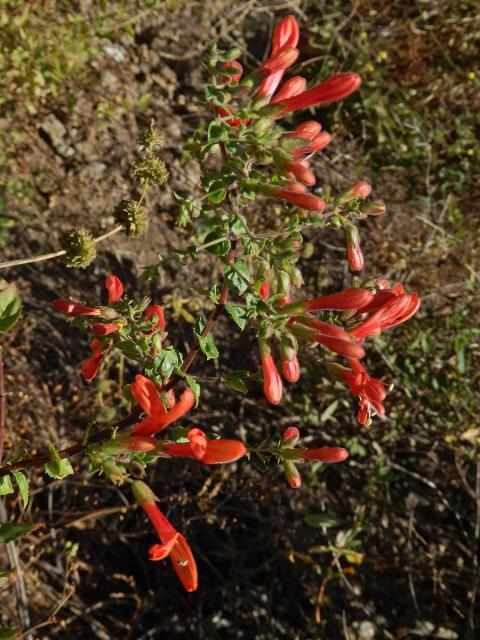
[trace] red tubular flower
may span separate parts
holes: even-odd
[[[155,328],[159,328],[163,331],[165,330],[166,326],[164,311],[162,307],[158,305],[152,305],[147,308],[145,315],[150,321],[155,315],[156,319],[156,323]]]
[[[101,362],[104,354],[100,352],[95,354],[83,362],[81,366],[81,371],[86,381],[90,381],[95,378],[99,371]]]
[[[305,88],[307,83],[306,79],[300,76],[294,76],[285,82],[275,97],[272,99],[271,103],[277,103],[288,98],[295,96],[303,92]]]
[[[349,455],[347,450],[340,447],[327,447],[324,448],[296,450],[296,454],[303,459],[317,460],[326,463],[336,463],[344,461]]]
[[[292,16],[288,16],[279,22],[275,30],[273,37],[272,56],[276,55],[280,49],[287,47],[290,48],[296,48],[299,38],[299,28],[296,19]],[[281,81],[284,74],[283,70],[268,75],[263,81],[258,92],[260,97],[273,95]]]
[[[406,321],[415,314],[419,307],[421,302],[419,296],[412,294],[400,294],[389,299],[376,311],[366,320],[352,329],[350,333],[360,339],[363,339],[369,336],[381,334],[388,329],[398,325]],[[388,293],[382,291],[381,293]]]
[[[58,311],[69,314],[75,316],[79,316],[83,315],[88,316],[94,316],[101,315],[101,310],[97,308],[89,307],[77,302],[71,300],[63,299],[57,299],[52,302],[53,307]]]
[[[163,453],[175,457],[183,457],[194,458],[205,464],[221,464],[233,462],[244,456],[247,452],[245,446],[241,441],[224,439],[212,440],[208,439],[203,431],[197,428],[193,428],[188,435],[189,443],[167,443],[163,445]]]
[[[225,70],[233,69],[237,71],[237,73],[233,73],[223,74],[220,76],[219,81],[221,84],[229,82],[238,83],[242,76],[243,72],[243,68],[241,64],[237,61],[227,61],[222,65],[222,69]]]
[[[122,297],[124,290],[123,284],[119,278],[113,275],[108,275],[105,281],[105,287],[108,293],[108,303],[109,305],[113,304],[118,301]]]
[[[156,561],[170,556],[173,567],[184,588],[188,592],[196,591],[198,584],[198,574],[196,564],[188,542],[171,524],[155,504],[156,498],[149,488],[142,482],[137,481],[132,484],[132,489],[137,502],[144,510],[155,529],[162,543],[151,546],[149,550],[150,560]]]
[[[304,309],[309,311],[318,310],[355,310],[365,306],[373,299],[373,295],[369,290],[361,288],[349,288],[344,291],[310,300],[303,301]]]
[[[260,71],[269,75],[274,74],[280,71],[284,71],[291,66],[292,66],[299,56],[299,50],[293,47],[282,47],[277,53],[272,55],[268,60],[259,67],[259,71]]]
[[[167,426],[181,417],[193,407],[195,400],[194,394],[190,388],[185,389],[179,400],[170,411],[166,410],[154,383],[143,375],[138,374],[131,388],[132,395],[148,417],[137,424],[132,433],[139,436],[150,436],[162,430]]]
[[[301,193],[281,188],[276,188],[274,192],[274,197],[285,200],[294,204],[301,208],[317,212],[321,212],[325,209],[326,203],[320,198],[308,193]]]
[[[313,330],[296,323],[292,328],[292,332],[297,336],[309,342],[316,342],[323,345],[332,351],[348,358],[362,358],[365,354],[364,349],[353,341],[345,331],[346,337],[339,337],[333,334],[333,332],[322,333],[318,330]],[[342,332],[344,331],[338,327]]]
[[[358,89],[361,83],[361,79],[359,75],[355,73],[341,73],[333,76],[327,80],[300,94],[286,100],[281,103],[283,107],[283,114],[300,109],[305,109],[319,104],[337,101],[346,97]]]
[[[120,325],[118,323],[114,323],[106,324],[99,323],[92,325],[91,329],[94,334],[101,336],[105,336],[118,331],[120,329]]]
[[[342,374],[350,389],[351,393],[359,398],[359,411],[357,417],[360,424],[370,424],[371,407],[373,407],[379,416],[383,416],[385,412],[384,407],[382,403],[386,396],[385,388],[383,384],[380,380],[370,377],[360,362],[356,359],[352,359],[348,361],[353,371],[344,371]]]
[[[308,166],[308,161],[302,160],[294,160],[296,161],[291,161],[286,164],[286,169],[292,173],[297,180],[304,184],[308,186],[312,186],[315,184],[316,180],[315,176],[305,164],[306,162]]]

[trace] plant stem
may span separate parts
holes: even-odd
[[[27,258],[12,260],[0,263],[0,269],[16,266],[33,263],[44,261],[62,256],[66,254],[65,250],[58,251]],[[110,237],[122,231],[123,227],[119,225],[109,231],[93,239],[93,243],[97,244]]]

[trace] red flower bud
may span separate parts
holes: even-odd
[[[94,334],[101,336],[105,336],[118,331],[120,329],[120,325],[117,323],[106,324],[98,323],[93,325],[92,325],[91,329]]]
[[[374,201],[367,206],[362,208],[362,212],[368,215],[372,216],[381,215],[386,212],[386,207],[384,202],[380,201]]]
[[[298,441],[300,437],[300,433],[298,427],[290,426],[285,429],[283,433],[283,443],[293,447]]]
[[[363,269],[364,261],[363,253],[360,244],[360,238],[358,230],[356,226],[351,224],[346,224],[344,228],[345,232],[345,237],[347,252],[347,257],[350,268],[354,271],[359,271]]]
[[[295,160],[287,163],[286,167],[294,176],[297,180],[308,186],[313,186],[316,181],[315,175],[304,164],[301,160]]]
[[[299,39],[299,26],[294,16],[287,16],[281,20],[274,31],[273,40],[272,53],[276,53],[280,49],[285,46],[292,47],[296,47]]]
[[[264,381],[263,389],[267,400],[273,404],[279,404],[281,400],[283,391],[282,382],[269,347],[265,340],[261,339],[259,341],[260,352]]]
[[[300,364],[296,355],[292,360],[287,360],[283,361],[282,366],[282,372],[285,379],[289,382],[294,383],[298,381],[301,373],[300,368]]]
[[[297,468],[292,460],[285,460],[283,464],[285,475],[288,483],[292,488],[296,489],[301,486],[302,482],[301,476]]]
[[[356,197],[365,198],[371,193],[372,189],[371,185],[368,182],[360,181],[355,183],[351,189],[352,194],[356,196]]]
[[[300,138],[308,140],[312,140],[317,137],[321,130],[321,124],[315,121],[306,121],[300,125],[293,131],[286,134],[285,135],[286,138]]]
[[[132,452],[146,452],[150,451],[155,448],[158,444],[156,440],[152,437],[140,436],[130,436],[123,441],[128,450]]]
[[[327,146],[331,142],[332,138],[331,134],[327,132],[320,132],[319,135],[314,138],[309,145],[293,151],[293,155],[298,156],[300,155],[311,154],[321,150]]]
[[[317,85],[311,89],[286,100],[281,103],[285,113],[301,109],[305,109],[312,106],[324,103],[333,102],[345,98],[356,90],[361,85],[361,78],[355,73],[340,73]]]
[[[351,271],[361,271],[364,267],[364,258],[362,250],[359,244],[357,247],[352,245],[347,247],[347,258]]]
[[[61,299],[57,299],[52,302],[53,307],[57,310],[61,312],[69,314],[75,316],[85,315],[86,316],[94,316],[101,315],[101,310],[97,308],[88,307],[80,303],[71,300]]]
[[[294,76],[284,83],[284,84],[277,94],[272,100],[272,104],[277,103],[285,99],[295,96],[304,91],[306,86],[307,82],[304,77],[298,76]]]
[[[119,278],[113,275],[108,275],[105,281],[105,287],[108,292],[108,304],[110,305],[116,303],[122,297],[124,290],[123,284]]]
[[[279,71],[283,71],[293,65],[298,57],[299,53],[298,49],[291,47],[284,47],[275,54],[271,56],[268,60],[259,67],[259,71],[263,72],[269,75],[274,74]]]

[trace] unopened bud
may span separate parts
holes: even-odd
[[[382,201],[375,201],[362,208],[362,213],[372,216],[383,215],[386,211],[386,204]]]
[[[298,441],[300,437],[300,433],[297,427],[291,426],[285,429],[283,433],[283,444],[290,446],[294,446]]]
[[[364,265],[364,259],[360,244],[360,236],[357,227],[351,224],[346,224],[344,228],[348,262],[350,267],[354,271],[361,271]]]
[[[300,487],[302,483],[301,476],[296,466],[293,461],[289,460],[285,460],[283,464],[284,468],[285,475],[288,483],[292,488],[296,489]]]
[[[351,190],[352,194],[356,196],[356,197],[365,198],[371,193],[372,188],[370,184],[366,182],[362,181],[358,181],[352,186]]]
[[[237,48],[234,48],[224,53],[224,57],[225,59],[230,61],[238,59],[241,55],[241,49]]]
[[[118,485],[122,483],[125,479],[127,475],[125,468],[123,466],[119,465],[111,459],[107,459],[103,464],[103,470],[107,479],[111,481],[113,484]]]

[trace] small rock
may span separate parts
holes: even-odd
[[[368,621],[362,621],[358,628],[358,636],[359,640],[374,640],[376,633],[376,627],[372,622]]]

